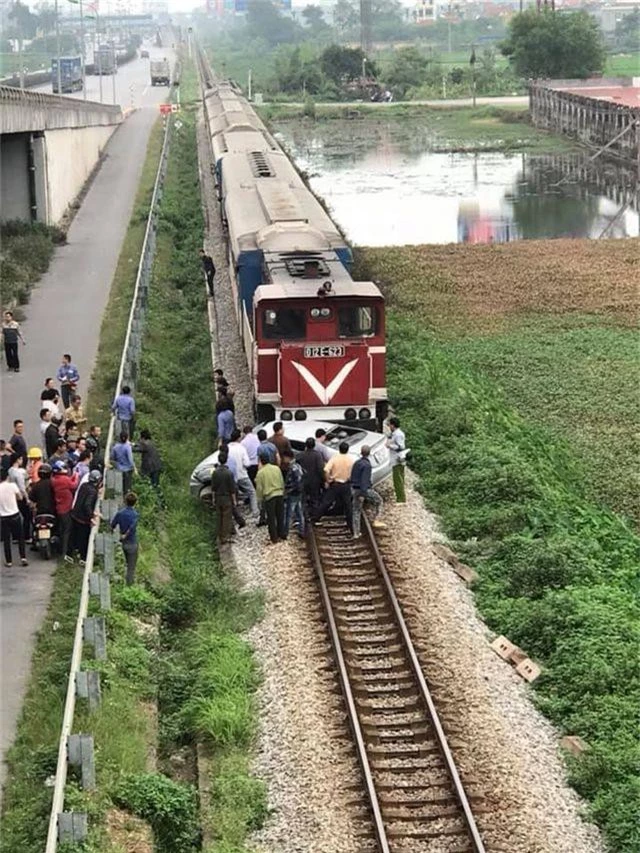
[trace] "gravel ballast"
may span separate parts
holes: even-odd
[[[471,793],[483,796],[484,808],[476,817],[489,850],[507,853],[604,853],[597,829],[580,818],[584,805],[568,785],[558,747],[558,733],[532,706],[529,686],[488,647],[492,637],[477,615],[471,593],[447,565],[432,553],[431,544],[441,541],[434,516],[427,512],[409,477],[408,503],[396,506],[389,488],[384,489],[386,531],[377,531],[377,538],[391,573],[465,784]],[[265,618],[247,634],[265,678],[258,692],[260,724],[254,771],[267,782],[271,817],[252,842],[252,849],[264,853],[357,853],[374,849],[361,833],[368,816],[360,789],[361,779],[350,738],[315,580],[304,545],[296,540],[268,548],[266,531],[249,521],[231,549],[241,584],[265,592]],[[251,423],[252,396],[244,352],[237,331],[229,278],[226,243],[219,220],[215,190],[209,168],[209,146],[201,119],[198,128],[200,167],[208,231],[205,245],[216,261],[215,310],[209,301],[209,318],[213,328],[212,347],[216,366],[221,366],[236,392],[236,417],[240,424]]]

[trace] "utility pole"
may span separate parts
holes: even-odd
[[[57,64],[57,92],[60,96],[62,94],[61,85],[61,54],[60,35],[59,12],[59,7],[58,0],[55,0],[55,18],[56,40]]]
[[[372,45],[372,32],[371,34],[372,23],[371,16],[372,18],[371,0],[360,0],[360,44],[362,51],[366,54],[370,52]]]
[[[248,73],[248,100],[251,101],[252,99],[252,70],[253,69],[249,68]]]
[[[99,89],[100,103],[103,103],[103,87],[102,64],[102,52],[100,48],[99,18],[99,14],[96,6],[96,29],[98,49],[98,65],[99,85]],[[95,54],[94,56],[94,63],[95,61]]]
[[[85,61],[85,34],[84,29],[83,6],[83,0],[79,0],[80,15],[81,49],[81,70],[82,76],[83,98],[85,100],[87,99],[86,84]]]
[[[23,29],[19,14],[16,13],[16,22],[18,30],[19,67],[20,89],[24,90],[25,86],[25,82],[23,52]],[[14,4],[14,12],[15,12],[17,4]]]

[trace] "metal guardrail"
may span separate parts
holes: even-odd
[[[96,108],[115,115],[121,112],[121,106],[91,101],[86,101],[76,98],[71,99],[61,95],[39,92],[33,92],[6,85],[0,85],[0,104],[7,106],[20,106],[43,107],[47,109],[54,109],[59,108],[66,111],[72,110],[82,112],[95,112]]]
[[[76,697],[88,698],[90,709],[100,702],[99,672],[81,670],[82,655],[84,641],[93,645],[96,659],[106,659],[106,633],[104,616],[88,617],[89,594],[99,595],[101,610],[107,610],[110,605],[109,576],[113,570],[115,559],[115,541],[110,532],[100,533],[97,526],[92,528],[82,583],[61,733],[50,818],[45,853],[55,853],[60,841],[84,841],[88,832],[88,818],[85,813],[64,812],[64,796],[69,763],[81,767],[82,787],[88,789],[95,787],[95,772],[93,754],[93,738],[89,735],[72,735]],[[167,116],[163,145],[152,197],[144,240],[140,258],[117,382],[117,390],[127,383],[135,391],[142,341],[142,330],[146,313],[148,292],[156,244],[158,205],[162,197],[172,125],[172,116]],[[122,496],[122,477],[111,470],[105,470],[105,489]],[[116,418],[111,416],[105,451],[105,462],[108,462],[114,435]],[[109,520],[115,508],[115,501],[102,497],[99,506]],[[102,556],[102,571],[95,571],[96,556]]]

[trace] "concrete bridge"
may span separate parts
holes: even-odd
[[[108,140],[123,118],[122,107],[0,86],[0,220],[21,219],[55,224],[60,221],[68,207],[78,195],[98,161]]]

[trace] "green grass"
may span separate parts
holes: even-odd
[[[301,122],[315,138],[322,139],[334,149],[342,147],[350,152],[369,149],[379,143],[379,138],[384,135],[385,143],[393,142],[415,151],[492,151],[550,153],[572,150],[573,145],[569,140],[535,128],[528,123],[528,112],[521,108],[486,106],[476,107],[440,108],[427,106],[389,105],[383,110],[372,105],[355,107],[335,106],[316,106],[316,120],[303,117],[303,107],[294,107],[283,104],[270,104],[259,109],[260,114],[277,129],[291,126],[299,130]]]
[[[604,74],[606,76],[621,76],[636,77],[640,75],[640,52],[628,54],[614,54],[607,57]]]
[[[596,322],[591,316],[573,315],[568,322],[557,318],[526,317],[503,333],[466,338],[446,345],[445,350],[463,364],[498,383],[513,406],[527,417],[549,428],[551,435],[562,440],[571,439],[584,471],[586,491],[594,500],[627,516],[640,526],[640,481],[638,467],[640,448],[637,429],[640,422],[640,369],[637,331],[632,328],[618,328]]]
[[[50,71],[53,53],[33,53],[25,51],[22,58],[22,64],[29,72],[40,71]],[[0,76],[9,76],[20,71],[20,57],[19,53],[0,53]],[[54,41],[52,38],[52,51],[55,51],[54,45]]]
[[[256,726],[255,691],[259,677],[248,645],[239,637],[260,614],[260,599],[239,593],[234,579],[224,576],[215,547],[215,527],[211,511],[188,495],[188,481],[194,463],[210,452],[213,442],[214,411],[210,388],[211,367],[205,296],[197,251],[202,243],[202,221],[195,139],[195,108],[187,105],[182,111],[180,136],[174,138],[160,214],[158,240],[137,397],[140,426],[149,428],[161,451],[165,470],[163,484],[166,506],[157,522],[160,535],[160,558],[169,575],[169,583],[155,591],[161,600],[162,622],[161,633],[162,649],[158,664],[161,767],[176,748],[201,742],[211,753],[211,785],[217,793],[208,804],[201,804],[200,820],[215,850],[240,850],[247,831],[259,824],[266,810],[264,785],[250,775],[249,758]]]
[[[16,317],[21,314],[20,307],[29,301],[31,291],[42,275],[47,271],[55,250],[55,246],[64,243],[66,239],[64,232],[56,226],[48,226],[42,223],[31,223],[17,220],[3,223],[0,227],[0,280],[2,284],[2,299],[5,306],[17,306]]]
[[[79,600],[81,571],[63,564],[57,569],[49,608],[36,642],[28,688],[15,742],[8,755],[9,772],[4,792],[0,848],[4,853],[41,853],[47,832],[52,790],[43,783],[55,770],[69,666]],[[143,772],[154,736],[151,724],[142,704],[152,696],[155,689],[150,669],[152,653],[149,643],[138,634],[128,616],[118,607],[119,591],[117,585],[114,589],[114,609],[108,614],[109,660],[103,663],[95,661],[89,651],[85,656],[84,666],[100,669],[103,700],[98,710],[90,714],[82,701],[77,702],[73,731],[89,731],[94,735],[96,747],[98,790],[88,796],[80,790],[72,771],[65,799],[65,807],[86,810],[92,818],[86,853],[107,853],[113,849],[105,833],[103,818],[111,803],[109,795],[123,772]],[[124,244],[118,270],[128,273],[115,276],[100,341],[98,357],[108,375],[97,369],[88,394],[90,412],[105,412],[113,396],[135,274],[130,258],[138,259],[141,245],[141,222],[149,203],[159,155],[157,129],[150,140],[131,225]],[[149,572],[149,563],[142,561],[140,571],[142,578]]]
[[[640,641],[640,614],[636,597],[640,556],[640,539],[628,521],[605,506],[634,488],[628,478],[637,475],[631,435],[640,421],[637,394],[638,354],[633,322],[633,286],[626,267],[632,248],[623,242],[549,241],[527,246],[439,247],[363,250],[358,253],[359,271],[382,283],[388,299],[389,384],[391,397],[406,430],[425,497],[461,556],[480,573],[475,589],[480,610],[493,631],[505,634],[544,666],[534,686],[538,705],[563,732],[584,737],[590,750],[568,766],[576,789],[591,802],[591,812],[617,853],[633,853],[640,844],[637,820],[637,708],[640,701],[640,675],[634,650]],[[562,273],[564,264],[572,268],[571,280]],[[589,466],[600,475],[593,483]],[[608,488],[607,501],[597,491]],[[520,275],[510,273],[514,262]]]

